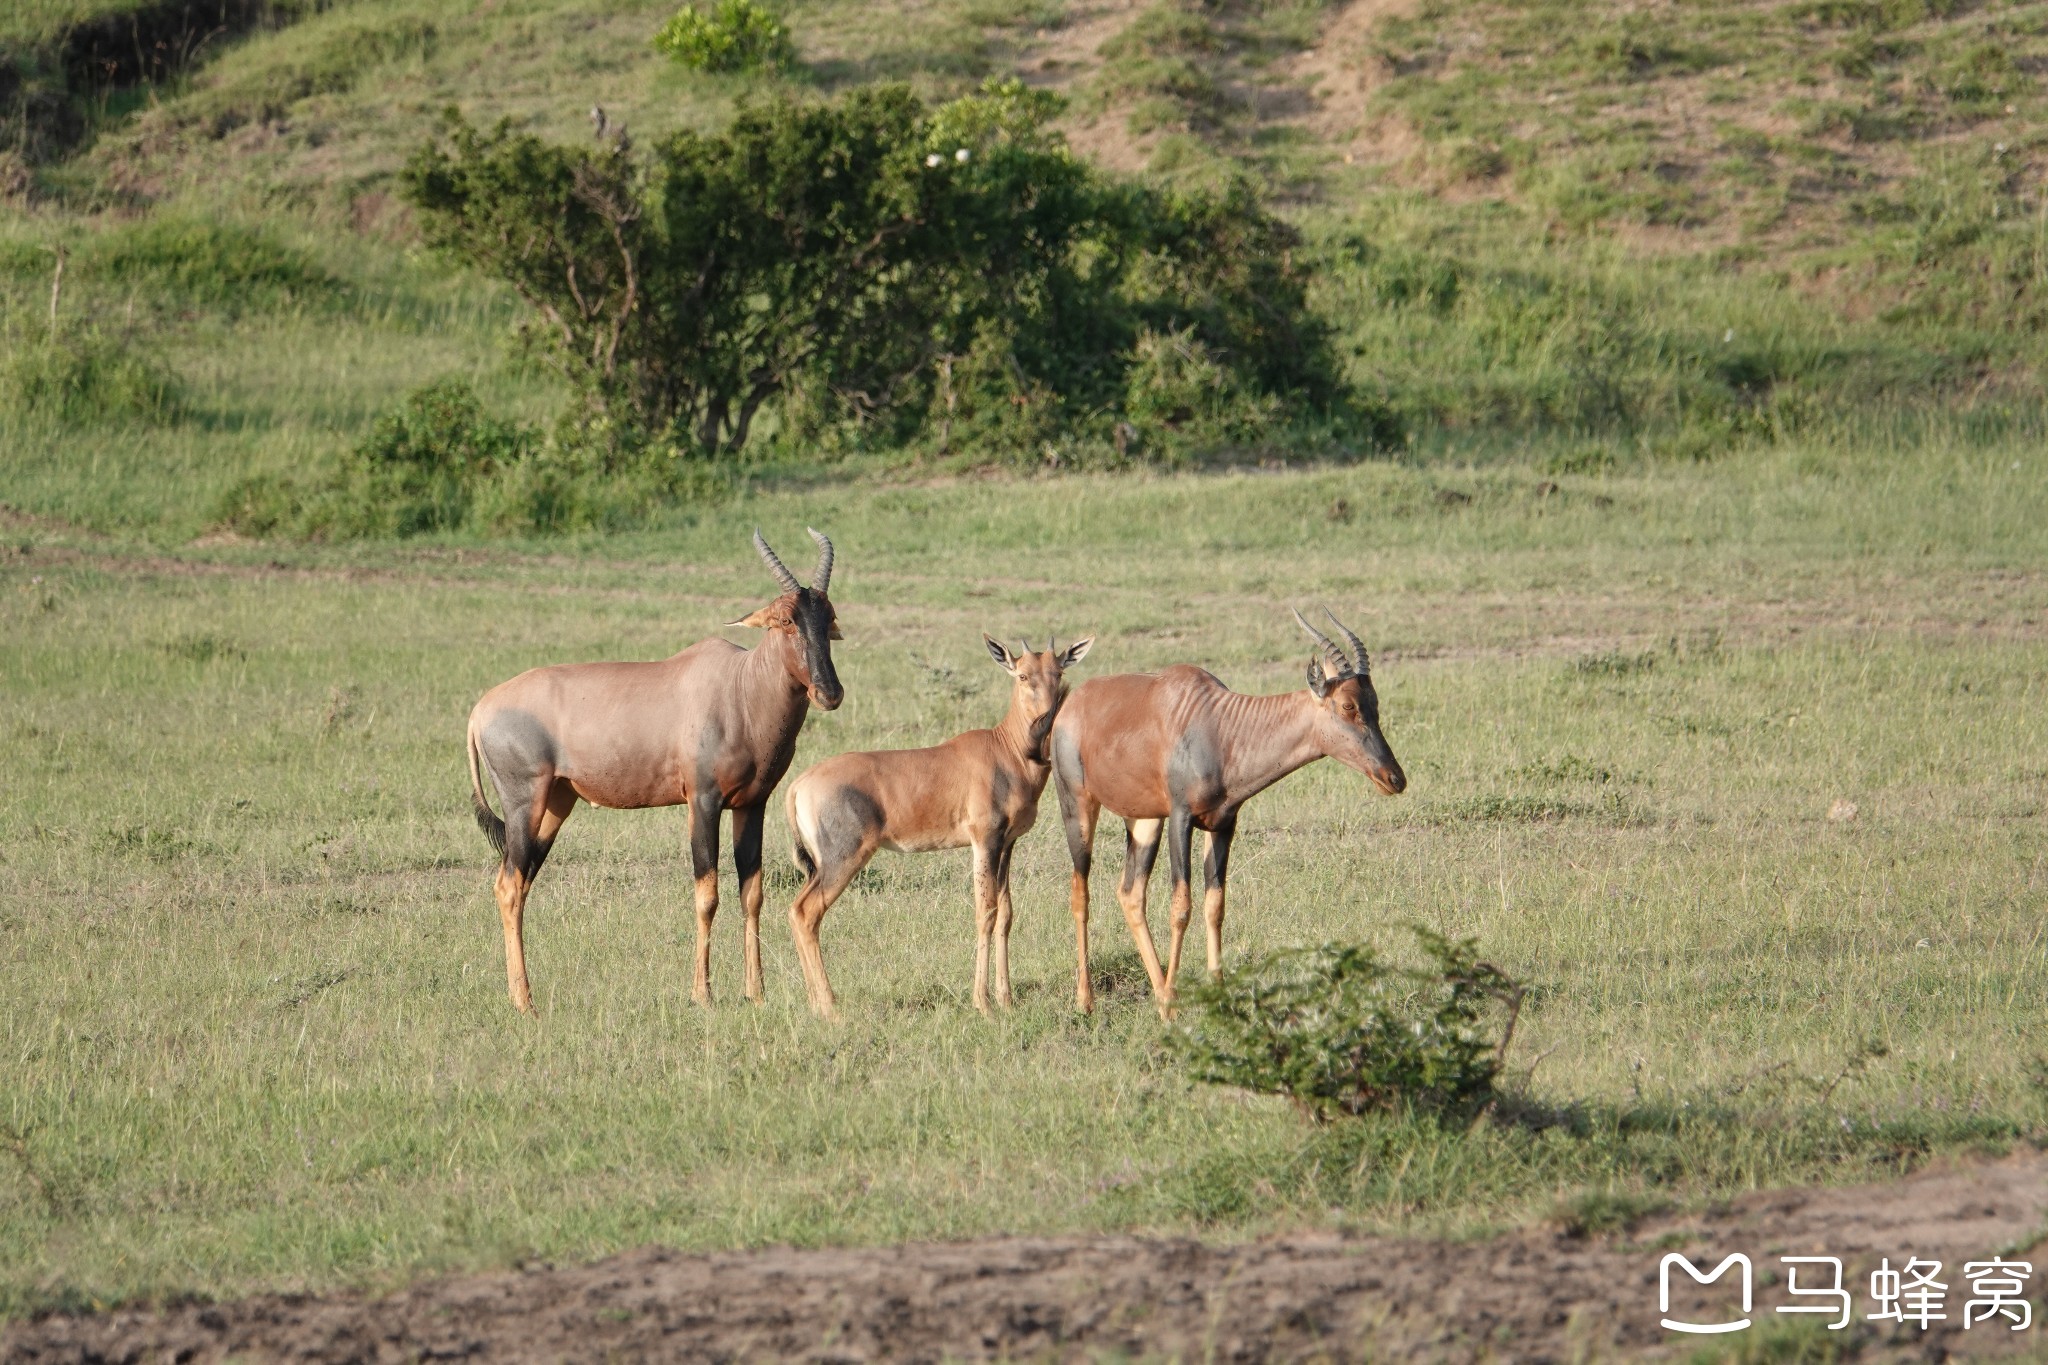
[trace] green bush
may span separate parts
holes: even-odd
[[[413,392],[399,409],[378,420],[344,465],[343,482],[352,494],[330,513],[332,529],[360,534],[411,534],[457,528],[466,522],[478,489],[529,455],[536,443],[532,432],[490,417],[466,381],[444,379]]]
[[[1387,412],[1345,388],[1323,323],[1309,312],[1297,236],[1241,182],[1218,194],[1174,193],[1108,178],[1073,156],[1050,125],[1058,100],[1009,80],[934,108],[897,85],[861,89],[830,105],[786,99],[743,108],[723,134],[676,133],[643,157],[625,145],[561,147],[501,126],[486,134],[455,120],[447,144],[422,148],[403,178],[428,242],[513,286],[531,305],[527,341],[579,391],[582,410],[647,443],[729,455],[744,447],[764,410],[775,413],[777,440],[801,449],[906,446],[950,454],[970,440],[990,443],[975,455],[1038,460],[1048,441],[1125,449],[1134,430],[1144,451],[1173,458],[1276,440],[1284,429],[1357,444],[1385,442],[1394,430]],[[1160,337],[1175,337],[1176,358],[1158,351]]]
[[[229,488],[216,503],[215,524],[253,536],[289,535],[325,539],[401,537],[466,529],[494,534],[543,534],[629,526],[687,497],[700,500],[722,494],[726,480],[684,452],[617,430],[604,415],[573,410],[546,432],[495,419],[463,380],[446,378],[418,389],[386,417],[325,477],[302,481],[271,474],[248,477]]]
[[[159,359],[126,337],[92,329],[11,339],[0,345],[0,408],[81,425],[109,422],[167,423],[180,415],[183,388],[175,374]]]
[[[684,67],[710,72],[731,72],[786,69],[795,62],[794,46],[784,25],[766,9],[750,0],[717,0],[708,14],[692,5],[680,9],[658,31],[653,41],[656,48]]]
[[[1197,1079],[1290,1098],[1303,1113],[1319,1121],[1383,1110],[1407,1109],[1469,1119],[1495,1098],[1495,1084],[1524,989],[1500,970],[1477,959],[1474,944],[1414,929],[1426,967],[1392,966],[1367,946],[1335,944],[1283,951],[1259,959],[1189,992],[1185,1020],[1168,1042]]]

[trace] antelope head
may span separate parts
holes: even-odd
[[[1386,795],[1397,795],[1405,789],[1406,777],[1380,730],[1378,699],[1370,678],[1368,654],[1360,638],[1325,608],[1325,613],[1351,648],[1349,654],[1295,611],[1295,619],[1319,646],[1320,657],[1312,656],[1307,667],[1308,688],[1318,704],[1315,735],[1324,754],[1366,775]]]
[[[820,552],[812,583],[805,587],[781,561],[757,528],[753,535],[753,545],[783,591],[774,601],[732,624],[751,627],[789,637],[785,657],[791,678],[808,693],[810,703],[827,712],[836,708],[844,697],[833,663],[830,642],[842,638],[828,593],[834,555],[832,544],[823,534],[807,527]]]
[[[1081,661],[1092,646],[1092,637],[1084,638],[1061,652],[1050,636],[1046,650],[1032,653],[1027,642],[1022,653],[1013,652],[1004,644],[984,633],[983,640],[993,660],[1013,678],[1011,712],[1022,716],[1026,724],[1025,758],[1036,764],[1048,763],[1047,738],[1068,690],[1062,678],[1065,669]]]

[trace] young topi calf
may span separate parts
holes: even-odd
[[[1048,777],[1047,737],[1065,695],[1064,670],[1083,660],[1093,641],[1091,636],[1060,652],[1049,639],[1046,651],[1018,653],[984,634],[989,653],[1014,680],[1008,713],[996,727],[969,731],[933,748],[844,753],[808,769],[790,785],[785,800],[795,860],[806,879],[789,913],[812,1008],[828,1018],[836,1011],[818,940],[821,919],[879,847],[914,853],[972,846],[977,942],[973,1005],[987,1013],[992,938],[997,1002],[1007,1008],[1012,1002],[1007,946],[1012,917],[1010,874],[1012,848],[1035,822],[1038,803]]]
[[[1364,774],[1386,795],[1399,794],[1406,778],[1381,732],[1377,699],[1363,642],[1332,615],[1330,619],[1355,652],[1355,660],[1295,612],[1295,618],[1317,643],[1322,657],[1308,662],[1306,691],[1270,696],[1235,694],[1206,669],[1180,664],[1155,673],[1100,676],[1079,687],[1056,720],[1050,748],[1073,869],[1070,907],[1075,920],[1078,964],[1076,1006],[1086,1013],[1093,1003],[1088,957],[1089,876],[1097,817],[1104,807],[1127,821],[1126,865],[1117,895],[1162,1014],[1171,1008],[1185,931],[1191,918],[1191,841],[1194,827],[1207,831],[1205,910],[1208,972],[1219,973],[1227,866],[1239,809],[1250,797],[1309,763],[1328,756]],[[1161,970],[1146,918],[1146,889],[1163,825],[1171,868],[1171,935],[1168,962]]]
[[[811,586],[804,586],[755,530],[752,543],[783,592],[774,601],[733,624],[762,629],[766,637],[750,651],[720,637],[704,640],[660,662],[593,663],[535,668],[489,690],[471,711],[467,753],[477,822],[503,858],[494,883],[503,926],[510,997],[518,1010],[533,1010],[523,950],[523,912],[529,891],[563,823],[579,799],[614,809],[689,804],[697,928],[693,999],[710,1003],[710,932],[718,901],[717,859],[720,815],[731,811],[733,856],[745,919],[745,994],[757,1001],[763,992],[758,933],[764,805],[786,771],[809,707],[832,711],[843,699],[829,644],[840,636],[828,591],[834,559],[831,541],[813,529],[820,556]],[[496,789],[507,815],[499,820],[484,796],[485,775]]]

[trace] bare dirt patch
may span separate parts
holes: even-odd
[[[1655,1218],[1608,1239],[1544,1227],[1473,1242],[1293,1234],[1241,1246],[1135,1238],[1017,1238],[871,1249],[765,1250],[697,1255],[648,1248],[582,1267],[543,1266],[434,1281],[388,1297],[270,1295],[233,1303],[19,1322],[0,1337],[0,1360],[12,1365],[244,1358],[325,1361],[620,1359],[866,1361],[1143,1358],[1251,1362],[1316,1359],[1549,1360],[1687,1355],[1703,1341],[1664,1330],[1657,1300],[1658,1264],[1667,1250],[1682,1250],[1710,1267],[1731,1251],[1749,1254],[1758,1269],[1752,1332],[1776,1325],[1786,1294],[1775,1273],[1778,1255],[1825,1254],[1843,1258],[1858,1320],[1833,1341],[1865,1360],[2009,1354],[2038,1343],[2042,1325],[2019,1333],[2000,1320],[1963,1329],[1964,1262],[2026,1252],[2041,1240],[2048,1211],[2048,1156],[2031,1152],[1986,1165],[1934,1168],[1889,1186],[1761,1193],[1700,1214]],[[1869,1271],[1885,1256],[1898,1266],[1911,1255],[1943,1262],[1947,1320],[1905,1330],[1863,1322]],[[1670,1312],[1697,1322],[1724,1321],[1732,1301],[1720,1289],[1694,1290],[1681,1274]]]
[[[1301,120],[1314,134],[1341,151],[1347,161],[1356,158],[1389,165],[1410,160],[1421,150],[1421,140],[1404,118],[1375,115],[1369,107],[1372,93],[1393,72],[1372,47],[1373,33],[1384,19],[1411,17],[1420,0],[1355,0],[1337,13],[1324,30],[1320,42],[1297,56],[1286,68],[1287,75],[1312,93],[1314,111]]]

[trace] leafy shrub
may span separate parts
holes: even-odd
[[[1278,424],[1280,400],[1276,395],[1248,391],[1237,374],[1214,355],[1190,327],[1164,333],[1142,330],[1131,350],[1124,409],[1135,430],[1153,433],[1184,448],[1189,445],[1209,447],[1253,443]]]
[[[654,46],[684,67],[710,72],[730,72],[785,69],[795,62],[794,46],[784,25],[769,11],[750,0],[717,0],[708,14],[692,5],[678,10],[655,35]]]
[[[271,474],[253,476],[230,487],[215,505],[215,524],[254,536],[287,534],[319,538],[401,537],[466,529],[502,534],[550,533],[631,525],[687,496],[702,500],[724,492],[724,479],[684,452],[620,432],[602,415],[572,411],[547,432],[495,419],[464,380],[445,378],[413,392],[396,411],[386,414],[328,477],[302,481]]]
[[[379,419],[345,464],[343,479],[356,495],[346,501],[347,514],[337,507],[329,520],[334,529],[364,534],[413,534],[462,526],[479,487],[526,456],[534,444],[532,432],[489,417],[466,381],[445,379],[414,391],[398,410]]]
[[[1392,966],[1368,946],[1332,944],[1271,954],[1189,992],[1187,1020],[1169,1041],[1194,1076],[1204,1081],[1285,1096],[1315,1121],[1406,1108],[1451,1117],[1472,1117],[1490,1102],[1524,988],[1494,966],[1477,960],[1474,944],[1415,928],[1427,967]],[[1489,1020],[1505,1016],[1496,1037]]]
[[[1176,194],[1107,178],[1073,156],[1050,125],[1058,100],[1012,80],[933,108],[899,85],[861,89],[830,105],[786,99],[743,108],[723,134],[675,133],[644,158],[623,143],[565,148],[501,126],[486,134],[455,120],[447,144],[422,148],[403,177],[429,243],[513,285],[534,310],[525,336],[623,439],[729,456],[744,447],[764,409],[776,411],[779,441],[805,446],[911,445],[948,453],[963,439],[987,440],[998,458],[1034,458],[1048,440],[1128,447],[1128,429],[1157,457],[1260,442],[1304,421],[1367,443],[1387,439],[1392,418],[1345,389],[1323,324],[1309,313],[1297,236],[1240,183],[1218,194]],[[1171,357],[1149,338],[1177,338]]]
[[[182,384],[163,362],[126,337],[93,330],[83,330],[7,340],[0,348],[0,407],[77,424],[118,421],[167,422],[177,418],[182,404]]]

